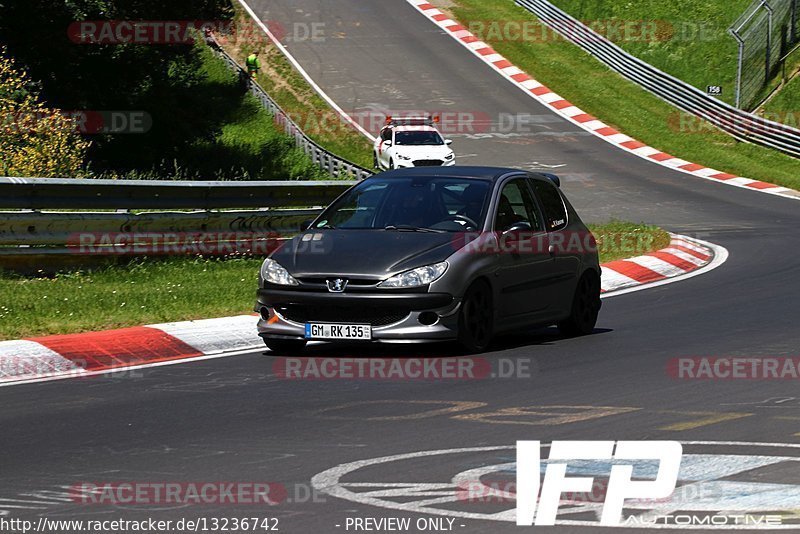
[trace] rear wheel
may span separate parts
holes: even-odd
[[[491,287],[485,282],[479,281],[472,284],[464,295],[459,313],[458,336],[459,343],[468,351],[474,353],[483,352],[489,345],[493,336],[493,328],[494,314]]]
[[[601,305],[600,296],[600,284],[599,277],[592,271],[587,271],[580,278],[574,294],[570,316],[558,324],[559,330],[566,336],[580,336],[592,333],[596,324]]]
[[[264,338],[264,341],[267,347],[273,352],[280,354],[296,354],[302,352],[305,347],[307,342],[304,340],[282,339],[276,339]]]

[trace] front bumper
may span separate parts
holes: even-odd
[[[461,301],[448,294],[438,293],[382,293],[367,292],[339,293],[262,289],[258,293],[258,300],[255,311],[259,312],[258,332],[261,337],[280,339],[305,339],[305,322],[330,322],[372,325],[372,340],[382,342],[410,342],[428,340],[451,340],[457,338],[458,312]],[[422,313],[425,321],[430,322],[431,312],[438,318],[431,324],[424,324],[420,319]]]
[[[400,168],[412,168],[417,167],[414,160],[399,160],[399,159],[394,162],[395,168],[399,169]],[[455,158],[451,160],[444,160],[440,166],[455,166]],[[431,166],[429,165],[422,165],[425,166]]]

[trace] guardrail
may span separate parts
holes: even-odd
[[[274,242],[279,239],[298,232],[302,221],[315,218],[320,209],[291,210],[217,211],[121,213],[115,212],[0,212],[0,257],[4,256],[101,253],[106,254],[122,254],[161,255],[167,253],[165,241],[195,251],[194,245],[201,243],[214,245],[207,248],[209,254],[220,255],[222,243],[230,243],[229,252],[239,252],[237,242],[248,247],[254,241]],[[133,248],[133,243],[157,245],[159,249]]]
[[[301,149],[321,168],[333,176],[342,177],[352,177],[360,180],[372,175],[372,171],[335,155],[322,147],[305,134],[301,129],[279,105],[271,98],[267,92],[252,79],[238,62],[223,49],[212,35],[206,35],[206,42],[242,80],[246,80],[248,89],[274,117],[276,124],[282,127],[285,133],[293,138],[297,147]]]
[[[114,253],[117,245],[132,253],[128,245],[137,237],[153,243],[160,236],[167,236],[180,243],[189,245],[210,239],[220,242],[247,240],[272,241],[299,231],[301,222],[310,218],[357,181],[278,181],[256,182],[51,179],[47,178],[0,178],[0,209],[18,209],[0,212],[0,257],[63,254],[71,255],[86,253],[79,248],[82,236],[108,236],[106,253]],[[44,209],[67,210],[85,209],[107,211],[39,211]],[[122,233],[125,237],[119,244],[112,241]],[[133,209],[158,211],[129,212]],[[190,211],[165,211],[186,209]],[[145,249],[141,255],[148,255]]]
[[[612,42],[592,30],[573,17],[546,0],[515,0],[516,4],[526,9],[535,15],[546,25],[574,44],[582,48],[612,69],[664,100],[682,110],[704,119],[739,140],[775,149],[796,157],[800,157],[800,130],[789,126],[765,119],[741,110],[710,96],[685,82],[669,75],[628,53]]]
[[[180,181],[154,180],[113,180],[34,178],[0,178],[0,208],[26,209],[30,210],[51,209],[202,209],[324,206],[356,182],[350,181]]]
[[[5,260],[0,266],[19,265],[17,260],[44,255],[72,256],[87,253],[82,248],[83,238],[102,243],[95,251],[101,256],[118,254],[149,255],[148,245],[169,243],[186,247],[190,250],[206,250],[201,246],[212,240],[223,251],[239,247],[262,250],[261,245],[271,246],[275,241],[299,231],[302,222],[316,216],[322,208],[356,182],[351,180],[309,181],[191,181],[28,178],[0,177],[0,209],[17,210],[0,212],[0,258]],[[360,180],[373,175],[371,171],[333,154],[310,139],[284,111],[211,36],[206,35],[207,44],[247,83],[248,89],[274,117],[276,122],[317,165],[333,176]],[[168,247],[162,247],[155,254],[164,254]],[[137,248],[131,245],[143,243],[145,247]]]

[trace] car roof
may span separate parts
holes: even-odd
[[[493,182],[504,176],[511,174],[518,174],[529,175],[528,171],[513,168],[478,166],[444,166],[440,167],[416,167],[400,169],[380,173],[373,176],[382,178],[421,177],[440,177],[469,178],[483,180]]]

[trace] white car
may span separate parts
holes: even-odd
[[[428,117],[412,117],[394,118],[388,117],[386,122],[374,144],[374,168],[385,170],[425,166],[450,166],[455,165],[455,156],[453,150],[449,146],[452,141],[443,138],[435,126],[435,119]]]

